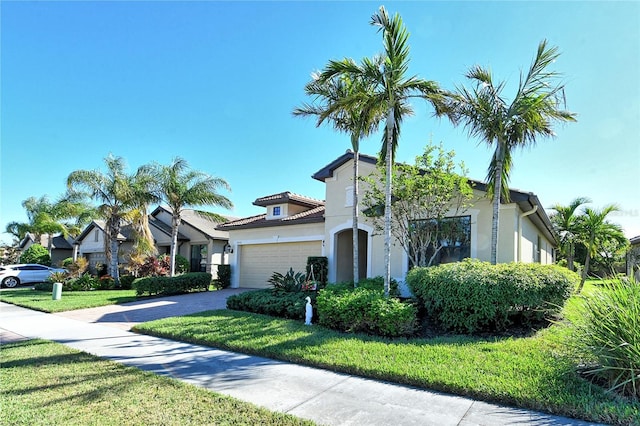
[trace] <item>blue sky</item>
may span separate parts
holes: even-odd
[[[48,195],[53,200],[64,193],[67,174],[76,169],[103,169],[103,158],[111,153],[126,159],[131,171],[148,162],[169,163],[174,156],[184,157],[193,168],[228,180],[235,210],[218,212],[242,217],[263,212],[251,204],[256,198],[286,190],[323,200],[325,186],[309,177],[349,148],[349,138],[326,127],[316,128],[313,120],[292,117],[291,110],[305,100],[303,89],[312,71],[322,68],[331,59],[371,57],[382,50],[382,38],[368,22],[382,2],[17,2],[0,2],[1,23],[1,76],[0,227],[11,221],[27,220],[20,202],[30,196]],[[511,98],[520,71],[528,67],[542,38],[563,52],[553,67],[565,75],[567,108],[577,113],[579,122],[556,126],[556,139],[541,139],[534,148],[516,152],[510,187],[536,193],[546,208],[555,203],[567,204],[577,196],[590,196],[595,207],[617,202],[622,211],[610,218],[623,226],[628,237],[640,235],[640,2],[447,2],[385,2],[387,10],[400,13],[410,33],[411,61],[409,73],[440,83],[447,90],[464,83],[464,72],[474,64],[490,67],[496,79],[508,81],[506,96]],[[404,123],[398,153],[399,161],[412,162],[430,140],[456,151],[457,159],[465,162],[471,178],[483,180],[492,151],[443,119],[433,118],[431,109],[423,103],[415,103],[416,114]],[[380,133],[360,143],[363,152],[375,155],[380,147]]]

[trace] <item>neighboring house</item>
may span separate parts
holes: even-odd
[[[51,254],[50,252],[51,260],[51,264],[58,267],[64,259],[72,257],[73,253],[73,238],[66,238],[61,235],[55,235],[52,237]],[[20,242],[18,248],[21,254],[33,244],[37,243],[48,249],[49,249],[49,235],[41,235],[39,239],[32,233],[28,233]]]
[[[297,271],[305,271],[307,256],[326,256],[329,261],[329,282],[352,281],[352,196],[353,152],[347,152],[314,174],[312,178],[325,183],[325,202],[286,192],[259,198],[252,204],[266,208],[264,214],[224,223],[217,228],[229,232],[229,242],[233,253],[230,260],[232,267],[232,287],[245,287],[262,288],[268,286],[267,281],[274,271],[283,273],[291,267]],[[532,193],[510,190],[511,202],[501,204],[498,262],[552,263],[557,242],[551,223],[537,197]],[[486,184],[472,180],[474,187],[474,205],[455,219],[467,223],[466,246],[461,248],[456,255],[448,259],[470,257],[488,261],[490,257],[492,211],[491,200],[486,197]],[[384,260],[384,236],[375,233],[371,220],[362,213],[358,219],[360,270],[363,277],[383,276]],[[409,268],[408,257],[397,241],[391,248],[391,276],[402,283]],[[360,154],[360,176],[370,175],[375,169],[376,158]]]
[[[220,223],[198,215],[192,210],[184,210],[178,234],[178,253],[190,261],[190,270],[196,272],[210,272],[213,278],[217,278],[217,265],[228,263],[228,236],[227,231],[215,230]],[[96,273],[99,264],[107,264],[105,249],[105,221],[95,220],[75,239],[76,256],[85,256],[89,262],[89,269],[92,273]],[[158,207],[149,216],[150,229],[159,254],[169,254],[171,242],[171,214],[169,209],[164,207]],[[120,243],[119,256],[119,263],[124,266],[128,261],[128,255],[133,248],[132,230],[130,224],[123,224],[118,239]]]
[[[627,276],[629,277],[633,276],[637,282],[640,282],[640,235],[630,239],[630,247],[627,253]]]
[[[228,264],[228,245],[229,235],[227,231],[215,229],[221,223],[199,215],[193,209],[186,209],[182,211],[178,240],[178,253],[189,260],[191,271],[211,272],[213,278],[217,278],[217,265]],[[164,234],[167,238],[156,238],[156,244],[160,252],[169,253],[171,241],[171,210],[166,207],[158,206],[150,215],[150,224],[152,219],[157,225],[162,223],[166,225]]]

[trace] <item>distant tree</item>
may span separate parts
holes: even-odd
[[[51,265],[51,258],[49,254],[48,250],[39,244],[33,244],[24,251],[20,257],[20,263],[34,263],[49,266]]]
[[[598,250],[608,241],[617,241],[621,244],[628,243],[620,226],[607,221],[606,218],[611,213],[620,209],[615,205],[608,205],[601,209],[584,208],[580,223],[580,241],[586,248],[586,258],[580,284],[577,290],[579,294],[589,273],[590,263],[592,258],[597,255]]]
[[[551,208],[556,211],[551,215],[550,219],[554,228],[560,237],[560,250],[562,255],[566,257],[568,269],[574,271],[575,244],[580,230],[580,216],[576,211],[581,205],[592,202],[588,197],[577,197],[567,207],[560,204],[554,204]]]
[[[479,138],[495,149],[488,171],[489,193],[492,197],[493,209],[491,240],[491,263],[495,264],[497,260],[499,220],[499,207],[501,198],[509,200],[508,182],[513,164],[512,153],[515,149],[534,146],[539,137],[554,136],[552,122],[576,121],[574,113],[561,109],[564,99],[564,84],[553,83],[560,74],[546,70],[559,56],[558,49],[554,47],[548,48],[545,39],[539,45],[536,56],[526,75],[521,75],[517,91],[511,103],[507,103],[502,93],[507,83],[503,82],[495,84],[490,70],[479,66],[472,67],[465,76],[475,84],[471,90],[461,86],[450,99],[449,112],[454,124],[463,123],[468,130],[470,136]]]
[[[82,193],[98,203],[97,210],[100,216],[106,220],[106,233],[108,244],[105,248],[107,257],[109,263],[108,272],[114,279],[117,286],[119,285],[118,248],[119,248],[118,237],[125,218],[133,211],[138,209],[148,201],[150,195],[154,194],[155,189],[151,184],[155,181],[150,177],[148,167],[144,166],[139,168],[132,176],[126,172],[126,166],[123,158],[110,155],[104,159],[106,167],[106,173],[96,170],[76,170],[67,177],[67,185],[70,192],[75,196]]]
[[[172,237],[170,253],[170,276],[174,276],[176,271],[177,240],[179,227],[182,219],[181,214],[185,208],[199,206],[209,206],[222,207],[228,209],[233,207],[232,202],[226,197],[218,193],[219,189],[231,190],[229,184],[223,179],[210,176],[202,172],[191,170],[185,159],[175,158],[169,166],[156,165],[155,172],[159,182],[160,198],[170,206],[172,217]],[[198,215],[219,221],[227,221],[224,217],[213,213],[202,211],[196,211]]]
[[[392,234],[402,245],[413,266],[431,266],[443,248],[449,245],[453,246],[463,236],[464,232],[455,221],[444,219],[448,217],[455,217],[463,213],[470,207],[473,191],[468,179],[465,177],[466,171],[463,163],[456,165],[454,159],[455,155],[453,151],[445,152],[441,144],[438,148],[429,144],[422,155],[416,158],[415,165],[395,164],[393,168],[393,185],[391,210],[393,219],[391,227]],[[365,179],[368,184],[368,189],[365,193],[364,203],[371,215],[377,230],[384,230],[384,220],[375,212],[384,204],[385,196],[384,189],[381,185],[384,180],[384,170],[380,170]]]

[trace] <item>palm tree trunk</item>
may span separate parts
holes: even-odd
[[[499,217],[500,201],[502,189],[502,179],[505,151],[506,147],[504,147],[502,141],[498,141],[498,144],[496,156],[496,169],[494,175],[494,182],[493,205],[492,220],[491,243],[491,263],[495,265],[497,263],[498,241]]]
[[[353,185],[353,206],[352,213],[353,211],[352,223],[353,245],[353,277],[354,287],[358,287],[359,277],[359,249],[358,226],[358,205],[359,201],[358,197],[359,187],[358,179],[359,159],[359,151],[354,149]]]
[[[575,248],[574,247],[574,243],[570,241],[568,244],[567,257],[567,268],[572,271],[574,271],[574,252]]]
[[[580,293],[586,280],[588,273],[591,257],[591,253],[595,238],[595,236],[592,236],[589,241],[589,243],[587,249],[586,257],[584,267],[582,273],[581,280],[579,286],[576,293]]]
[[[384,290],[385,297],[388,297],[390,292],[391,266],[391,257],[390,253],[391,239],[391,202],[392,174],[393,130],[395,126],[395,119],[393,105],[389,109],[386,123],[387,141],[385,160],[386,164],[385,206],[384,217]]]
[[[49,233],[48,235],[47,233],[48,243],[48,250],[49,256],[51,259],[52,253],[52,240],[53,238],[51,233]]]
[[[109,239],[110,249],[108,254],[109,258],[109,274],[113,277],[116,287],[119,287],[120,282],[119,281],[118,253],[119,249],[118,236],[120,232],[120,218],[116,216],[112,216],[108,219],[107,226],[107,235]]]
[[[171,277],[175,276],[175,271],[177,244],[178,231],[181,220],[179,211],[176,217],[175,210],[172,218],[172,235],[170,253],[170,275]]]

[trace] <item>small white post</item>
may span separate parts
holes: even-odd
[[[52,300],[60,300],[61,298],[62,287],[62,283],[54,283],[53,285]]]

